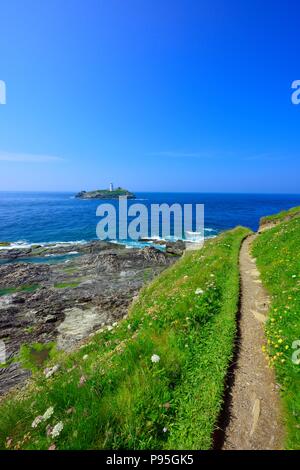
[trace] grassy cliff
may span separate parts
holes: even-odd
[[[270,365],[275,368],[277,379],[280,384],[287,430],[286,447],[290,449],[300,449],[300,321],[299,317],[300,313],[300,208],[298,207],[271,217],[266,220],[276,222],[276,226],[260,234],[254,243],[253,254],[256,258],[263,282],[272,297],[272,303],[266,328],[268,343],[268,352],[270,359]]]
[[[239,281],[238,258],[241,242],[250,231],[239,227],[207,242],[203,249],[186,253],[182,259],[166,271],[142,291],[126,319],[97,333],[77,351],[71,354],[58,354],[55,361],[56,368],[46,378],[43,371],[35,373],[27,389],[11,394],[0,403],[0,448],[20,449],[87,449],[209,449],[212,444],[212,437],[223,401],[224,382],[233,350],[239,294]]]

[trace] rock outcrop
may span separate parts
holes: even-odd
[[[20,251],[16,259],[10,258],[10,263],[0,265],[0,340],[4,341],[8,358],[15,356],[19,351],[21,344],[44,343],[56,341],[59,347],[69,350],[77,345],[75,344],[103,325],[112,323],[125,315],[132,300],[138,293],[141,287],[152,279],[170,264],[174,262],[176,258],[154,248],[132,249],[99,241],[95,241],[84,245],[52,246]],[[7,392],[11,387],[21,382],[28,376],[28,372],[23,370],[15,363],[8,367],[0,370],[0,394]],[[53,264],[21,262],[24,257],[36,257],[36,250],[40,250],[40,259],[46,262],[48,255],[63,255],[61,262]],[[1,256],[7,260],[11,250],[0,251]],[[81,255],[65,259],[64,254],[77,252]]]

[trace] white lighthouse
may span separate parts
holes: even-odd
[[[113,190],[113,183],[110,183],[109,188],[110,192],[114,191]]]

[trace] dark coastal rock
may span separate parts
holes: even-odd
[[[16,288],[21,287],[37,284],[48,279],[50,269],[48,265],[31,265],[23,263],[19,263],[17,264],[6,264],[0,266],[0,289],[16,287]]]
[[[77,252],[79,254],[87,253],[91,254],[112,249],[112,244],[108,242],[100,240],[94,240],[86,243],[65,243],[55,244],[53,243],[46,246],[36,245],[28,248],[8,249],[10,248],[0,250],[0,259],[9,260],[14,260],[26,258],[44,257],[66,255]],[[125,248],[123,245],[114,245],[114,250],[121,250]]]
[[[140,238],[141,243],[142,242],[150,242],[155,244],[156,245],[160,245],[165,247],[166,251],[166,253],[172,254],[180,256],[182,255],[186,248],[185,243],[181,240],[177,240],[176,242],[163,240],[159,240],[148,238]]]
[[[185,250],[185,244],[182,240],[178,240],[175,242],[167,242],[166,245],[166,253],[172,254],[174,255],[181,256]]]
[[[167,255],[163,252],[158,250],[153,247],[145,247],[145,248],[141,250],[141,256],[142,256],[148,261],[153,261],[159,265],[163,265],[167,264],[168,260],[168,259]]]
[[[0,260],[1,258],[12,259],[16,259],[20,257],[24,257],[30,255],[32,251],[32,249],[30,248],[25,248],[21,249],[13,249],[1,250],[0,255]]]
[[[127,312],[130,304],[146,281],[148,282],[177,259],[152,247],[141,249],[128,249],[118,245],[97,241],[85,245],[76,244],[66,248],[70,251],[78,251],[82,256],[65,259],[57,264],[11,263],[0,266],[0,312],[0,340],[4,340],[8,357],[16,356],[22,344],[41,343],[56,341],[59,347],[68,350],[73,348],[78,342],[105,324],[109,324],[123,317]],[[23,370],[15,363],[0,371],[0,394],[7,392],[11,387],[23,381],[28,376],[28,372]],[[52,253],[55,247],[43,247],[42,257]]]
[[[141,237],[139,240],[139,241],[144,242],[148,242],[155,243],[155,245],[158,245],[165,246],[166,242],[165,240],[156,239],[148,238]]]

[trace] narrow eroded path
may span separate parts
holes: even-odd
[[[270,450],[283,448],[283,427],[281,421],[279,397],[273,371],[269,369],[265,355],[262,351],[262,347],[266,342],[264,331],[264,325],[270,302],[268,295],[262,285],[255,262],[251,257],[250,251],[251,243],[256,235],[252,235],[245,239],[242,245],[240,253],[241,301],[239,332],[239,341],[236,359],[233,369],[232,383],[229,392],[226,409],[227,419],[222,450],[266,449]]]

